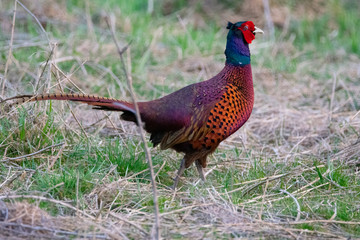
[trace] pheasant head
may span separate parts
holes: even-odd
[[[226,58],[226,62],[236,66],[250,64],[250,54],[249,45],[255,38],[255,33],[263,33],[262,29],[257,28],[252,21],[245,21],[241,22],[233,23],[229,22],[227,27],[229,30],[227,37],[227,43],[225,52]]]

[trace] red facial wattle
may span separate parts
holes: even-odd
[[[238,29],[242,31],[244,37],[246,42],[249,44],[255,39],[255,36],[253,32],[255,31],[255,26],[253,22],[252,21],[248,21],[244,23],[238,28]]]

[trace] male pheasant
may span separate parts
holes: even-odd
[[[227,43],[225,52],[226,60],[225,66],[220,73],[208,80],[190,85],[164,97],[151,101],[138,103],[141,118],[144,123],[144,129],[151,134],[150,139],[154,146],[160,145],[161,150],[170,148],[185,154],[172,187],[176,188],[180,177],[186,168],[195,163],[201,179],[205,180],[203,170],[207,165],[206,160],[208,155],[214,152],[218,145],[242,126],[249,119],[254,103],[254,93],[250,57],[249,45],[255,38],[255,33],[264,31],[255,27],[252,21],[228,23]],[[46,94],[42,95],[25,95],[13,97],[5,100],[15,99],[17,104],[27,101],[54,100],[64,100],[84,102],[99,109],[123,112],[121,116],[122,120],[136,122],[134,104],[125,101],[91,95],[75,94]]]

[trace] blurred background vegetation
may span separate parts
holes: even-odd
[[[154,98],[171,91],[176,87],[181,87],[175,82],[181,82],[183,77],[182,71],[174,72],[151,70],[157,67],[171,66],[180,60],[194,58],[194,65],[203,63],[195,57],[215,59],[222,64],[225,43],[223,39],[226,34],[224,27],[227,21],[236,21],[250,19],[266,31],[265,37],[260,37],[257,42],[267,43],[258,47],[253,51],[261,51],[263,58],[254,58],[253,62],[277,71],[296,72],[298,64],[309,58],[329,59],[341,61],[340,57],[349,57],[360,54],[359,40],[360,32],[356,30],[359,25],[359,2],[354,0],[338,1],[270,1],[270,14],[264,14],[263,0],[249,1],[217,1],[213,0],[203,1],[153,1],[153,12],[148,13],[148,1],[136,1],[132,2],[111,0],[107,1],[59,1],[40,0],[36,1],[23,1],[24,5],[37,17],[52,43],[57,43],[57,54],[74,58],[58,63],[63,70],[69,72],[74,66],[76,58],[87,61],[84,65],[85,69],[91,71],[88,65],[97,64],[108,67],[115,73],[119,73],[118,57],[114,50],[104,18],[109,15],[114,22],[120,39],[124,44],[131,41],[132,70],[134,74],[135,84],[141,95],[154,94],[154,89],[138,89],[145,84],[150,84],[161,92],[156,92]],[[33,18],[20,6],[17,10],[17,18],[14,39],[14,57],[20,62],[25,61],[31,69],[36,68],[36,64],[48,58],[48,40]],[[1,2],[1,33],[2,63],[6,62],[7,52],[11,31],[13,0]],[[118,96],[119,86],[112,89],[109,94],[100,81],[95,81],[91,87],[91,91],[101,94]],[[170,89],[166,89],[163,83],[159,83],[159,73],[168,79]],[[8,78],[21,74],[18,69],[9,68]],[[44,48],[44,51],[36,51],[39,47]],[[33,61],[27,61],[30,55]]]

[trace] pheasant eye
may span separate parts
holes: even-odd
[[[248,30],[248,26],[246,24],[243,28],[243,30],[246,30],[244,31]]]

